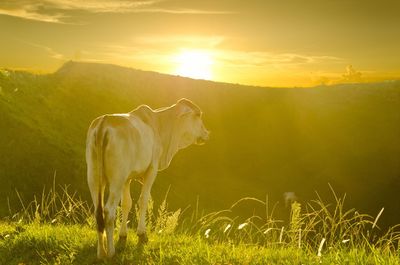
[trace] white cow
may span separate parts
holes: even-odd
[[[130,193],[130,183],[132,179],[140,178],[143,183],[139,200],[139,220],[137,231],[139,242],[143,243],[147,242],[145,217],[149,198],[152,185],[158,172],[167,168],[176,152],[193,144],[202,144],[209,138],[209,133],[204,126],[201,118],[202,112],[194,103],[186,99],[181,99],[175,104],[169,107],[153,110],[144,104],[129,113],[104,115],[97,118],[91,123],[87,136],[86,153],[88,185],[95,208],[95,212],[98,234],[98,243],[97,254],[98,258],[112,257],[115,252],[113,241],[113,234],[116,212],[116,208],[120,201],[122,206],[122,221],[119,235],[121,239],[126,239],[127,233],[127,218],[132,205]],[[104,241],[104,231],[107,238],[107,248]],[[103,197],[108,196],[103,207]]]

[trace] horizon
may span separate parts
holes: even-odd
[[[44,75],[57,73],[61,69],[67,65],[72,63],[76,65],[81,64],[109,66],[136,71],[149,73],[162,75],[173,78],[175,77],[180,78],[185,78],[190,79],[194,81],[200,81],[211,82],[221,84],[225,84],[239,86],[261,88],[276,88],[280,89],[302,88],[307,89],[317,88],[323,86],[332,86],[350,85],[377,84],[393,82],[400,82],[400,78],[387,79],[368,81],[368,82],[361,80],[348,80],[340,82],[330,83],[323,83],[315,84],[308,86],[273,86],[249,84],[237,83],[233,83],[222,81],[211,80],[176,74],[164,73],[150,70],[146,70],[110,63],[91,62],[81,61],[67,60],[59,67],[53,71],[48,71],[36,70],[20,68],[10,68],[0,67],[0,73],[3,71],[7,71],[24,72],[37,75]]]
[[[93,62],[117,65],[136,69],[211,81],[266,87],[311,87],[316,85],[355,82],[376,82],[399,79],[400,37],[399,31],[400,19],[396,11],[400,8],[400,2],[386,0],[378,5],[372,1],[353,1],[345,4],[341,1],[329,2],[311,1],[303,4],[292,0],[288,4],[257,1],[245,5],[237,1],[201,2],[195,1],[151,0],[135,1],[113,0],[80,2],[75,0],[51,0],[29,1],[0,2],[0,27],[3,47],[0,51],[0,68],[17,69],[47,73],[56,71],[67,61]]]

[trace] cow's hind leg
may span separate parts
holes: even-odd
[[[125,184],[124,183],[122,198],[121,202],[122,210],[122,219],[120,231],[119,236],[121,242],[124,243],[125,240],[126,242],[127,232],[127,224],[129,213],[131,209],[132,205],[132,200],[130,192],[130,186],[131,180],[127,180]]]
[[[104,187],[101,187],[101,192],[99,186],[98,180],[94,178],[93,171],[91,167],[88,167],[88,180],[89,188],[94,206],[95,210],[95,216],[98,217],[99,215],[103,215],[102,203],[104,203],[101,201],[104,196]],[[106,257],[106,252],[104,238],[104,223],[100,222],[99,218],[96,218],[98,236],[97,253],[97,257],[100,259]]]
[[[151,188],[154,182],[157,173],[157,169],[152,166],[150,166],[148,170],[146,172],[144,178],[143,185],[141,190],[141,194],[139,200],[139,219],[137,231],[137,234],[139,238],[139,242],[140,244],[147,243],[148,239],[146,233],[146,214],[148,205],[148,201],[150,197]]]
[[[97,246],[97,257],[100,259],[102,259],[106,257],[105,243],[104,238],[105,240],[104,227],[105,226],[100,226],[105,224],[99,224],[99,222],[100,221],[96,220],[97,222],[98,243]],[[103,203],[102,202],[94,201],[95,205],[95,213],[96,219],[98,215],[103,215],[103,209],[102,209],[98,207],[99,203]]]
[[[109,190],[108,199],[107,197],[107,202],[104,208],[105,223],[105,227],[107,240],[107,255],[109,258],[115,255],[115,249],[113,241],[113,234],[116,215],[116,209],[120,201],[122,188],[124,186],[117,183],[110,183]]]

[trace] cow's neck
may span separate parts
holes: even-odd
[[[157,119],[156,117],[157,129],[160,138],[160,142],[162,147],[160,151],[161,151],[159,163],[159,170],[162,170],[168,167],[174,155],[178,152],[179,148],[180,130],[179,121],[177,117],[175,108],[170,108],[163,111],[156,113]]]

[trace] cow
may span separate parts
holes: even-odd
[[[94,206],[98,234],[97,257],[101,259],[115,255],[115,249],[113,241],[113,234],[116,215],[116,208],[121,200],[122,216],[122,221],[119,233],[120,240],[126,240],[128,215],[132,205],[132,201],[130,193],[130,184],[133,179],[139,179],[142,183],[141,194],[139,198],[139,218],[137,232],[139,243],[146,243],[148,239],[146,233],[146,213],[152,185],[158,172],[167,168],[175,154],[180,150],[194,144],[203,145],[209,136],[209,132],[205,127],[202,120],[202,112],[198,106],[188,99],[181,99],[172,106],[153,110],[148,105],[141,105],[129,113],[119,114],[109,114],[101,116],[93,120],[88,130],[86,146],[87,180]]]

